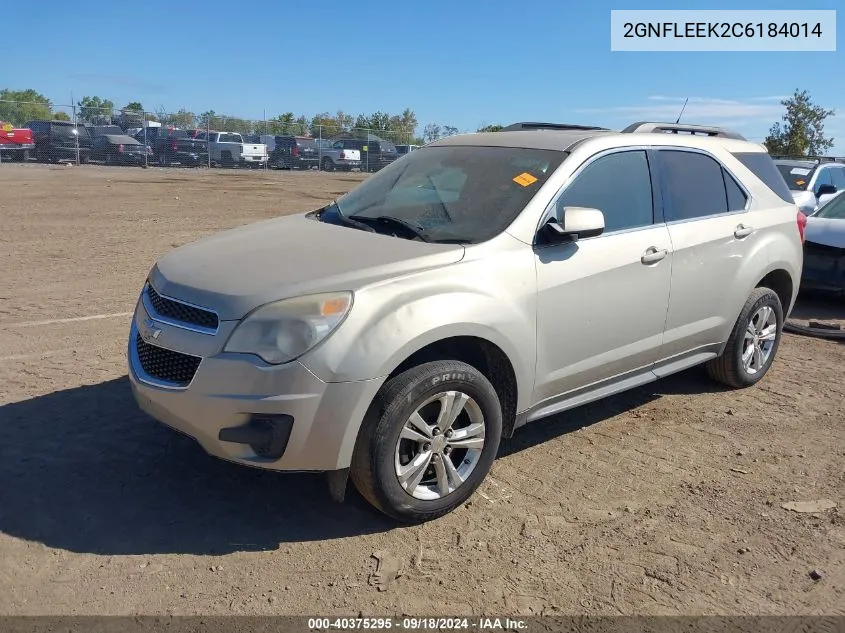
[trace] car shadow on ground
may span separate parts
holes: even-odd
[[[323,476],[311,474],[283,474],[242,467],[206,455],[196,442],[159,424],[141,412],[134,403],[126,377],[57,392],[0,407],[0,532],[68,551],[108,555],[172,553],[219,555],[233,552],[274,550],[284,543],[331,539],[387,531],[398,526],[368,506],[349,485],[346,504],[332,502]],[[718,386],[692,371],[570,411],[519,430],[513,439],[503,442],[500,456],[509,455],[608,418],[669,393],[691,393],[718,390]]]
[[[332,502],[324,476],[311,474],[279,474],[231,464],[209,456],[194,441],[159,424],[137,409],[126,377],[101,383],[65,390],[0,407],[0,532],[65,550],[107,555],[169,553],[222,555],[230,552],[273,550],[281,543],[331,539],[385,531],[396,527],[387,518],[371,510],[356,494],[348,494],[346,504]]]
[[[647,404],[667,395],[687,395],[728,391],[728,388],[710,379],[703,367],[695,367],[688,370],[628,391],[611,396],[520,427],[511,439],[503,441],[499,450],[498,458],[512,455],[555,438],[571,433]]]

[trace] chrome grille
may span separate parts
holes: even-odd
[[[214,312],[193,306],[161,296],[151,285],[147,283],[146,290],[147,298],[157,315],[174,321],[196,326],[210,330],[216,330],[219,324],[218,317]]]
[[[144,372],[151,377],[177,386],[184,387],[190,384],[202,359],[198,357],[166,349],[148,343],[137,333],[135,343],[139,362]]]

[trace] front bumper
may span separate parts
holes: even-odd
[[[360,424],[382,381],[323,382],[298,361],[275,366],[248,355],[221,352],[202,354],[200,349],[211,350],[210,339],[221,338],[215,344],[219,349],[235,324],[221,321],[220,333],[216,336],[182,329],[149,314],[147,302],[141,300],[138,305],[130,330],[128,350],[129,379],[134,397],[140,408],[157,420],[195,439],[207,453],[220,458],[250,466],[283,471],[327,471],[348,468]],[[292,430],[281,458],[264,458],[247,445],[219,439],[221,430],[246,425],[257,416],[288,416],[293,419]],[[136,346],[136,336],[155,346],[203,357],[187,387],[175,388],[162,384],[144,371]],[[154,339],[150,333],[157,330],[161,333]]]

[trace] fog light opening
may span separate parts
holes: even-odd
[[[283,456],[292,431],[293,417],[286,415],[271,415],[262,414],[254,415],[246,425],[221,429],[218,436],[219,440],[246,445],[260,458],[278,460]]]

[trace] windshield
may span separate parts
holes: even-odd
[[[566,156],[565,152],[519,148],[469,146],[424,147],[383,169],[337,201],[337,206],[343,217],[372,226],[375,220],[388,218],[384,225],[391,235],[399,223],[414,226],[416,237],[427,241],[479,243],[487,240],[502,232],[519,214]]]
[[[799,165],[789,164],[777,164],[777,167],[787,184],[788,188],[793,191],[805,191],[810,178],[815,167],[807,167]]]
[[[838,194],[821,207],[814,215],[813,217],[845,220],[845,195]]]

